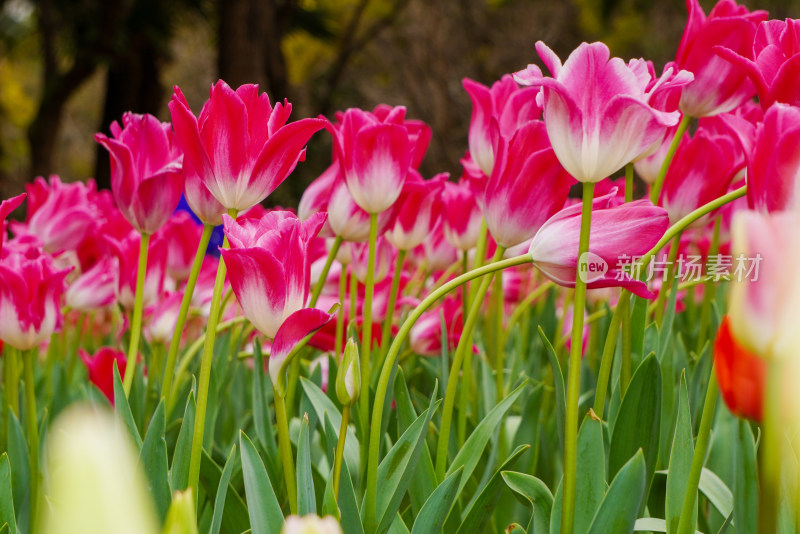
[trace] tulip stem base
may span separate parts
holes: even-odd
[[[30,521],[29,532],[37,532],[36,527],[39,480],[39,439],[37,417],[36,399],[34,369],[35,349],[23,354],[24,377],[26,401],[25,406],[30,458]]]
[[[377,214],[371,213],[370,218],[368,260],[365,284],[365,292],[363,308],[363,319],[361,337],[361,392],[359,402],[359,415],[363,428],[360,453],[361,465],[366,465],[368,454],[368,431],[369,412],[371,367],[372,317],[372,304],[374,288],[374,276],[378,225]]]
[[[276,421],[278,432],[280,454],[283,466],[284,475],[289,502],[291,514],[297,514],[297,494],[295,468],[289,433],[289,426],[286,409],[285,400],[281,395],[276,394],[274,398],[275,402]]]
[[[150,235],[142,232],[140,242],[140,246],[136,284],[134,306],[131,324],[131,333],[125,374],[123,382],[123,387],[125,394],[129,397],[138,361],[139,344],[141,333],[141,328],[143,308],[143,296],[146,273]]]
[[[186,320],[199,274],[214,227],[205,223],[186,285],[173,336],[169,347],[165,366],[164,377],[161,386],[161,397],[166,399],[166,405],[171,407],[171,393],[176,361]]]
[[[343,405],[342,418],[335,454],[333,476],[333,483],[334,495],[338,501],[339,484],[341,473],[341,469],[348,425],[350,412],[350,405]]]
[[[574,294],[572,336],[569,359],[567,395],[566,405],[564,467],[563,486],[563,508],[561,520],[561,534],[572,534],[574,526],[577,468],[577,444],[580,379],[586,287],[586,278],[581,276],[581,270],[587,266],[585,256],[589,249],[589,243],[594,183],[583,183],[583,199],[577,270]]]

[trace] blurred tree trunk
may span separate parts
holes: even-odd
[[[296,8],[296,0],[228,0],[219,2],[218,24],[218,75],[234,88],[247,83],[256,83],[269,93],[272,102],[288,97],[288,76],[286,62],[281,43]]]

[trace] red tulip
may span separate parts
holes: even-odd
[[[164,224],[178,204],[184,185],[181,169],[181,152],[173,143],[172,131],[169,123],[162,123],[152,115],[141,115],[125,113],[122,128],[116,121],[111,124],[112,139],[101,133],[95,134],[95,139],[109,151],[111,158],[111,187],[115,202],[126,219],[141,233],[152,234]]]
[[[113,367],[115,360],[121,377],[124,375],[127,361],[125,354],[121,351],[108,347],[100,347],[93,356],[80,347],[79,354],[81,359],[87,368],[89,380],[103,393],[112,405],[114,404]]]
[[[714,343],[714,366],[721,394],[730,411],[738,416],[748,418],[760,422],[763,416],[766,375],[766,361],[754,354],[738,343],[733,334],[728,316],[724,316]]]

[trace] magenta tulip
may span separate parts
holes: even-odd
[[[530,121],[519,128],[510,140],[500,137],[497,159],[483,195],[483,212],[489,232],[498,244],[506,248],[517,245],[531,238],[545,221],[565,205],[570,186],[575,182],[561,165],[550,144],[544,123],[540,121]]]
[[[785,21],[771,20],[761,22],[756,31],[752,53],[748,50],[743,54],[726,46],[715,47],[715,51],[723,58],[740,67],[754,85],[759,101],[765,110],[776,102],[800,106],[800,85],[796,82],[800,76],[800,20],[786,19]]]
[[[129,309],[134,307],[136,285],[140,244],[140,236],[134,232],[119,240],[107,235],[104,237],[111,253],[118,260],[119,272],[117,298],[122,306]],[[154,236],[150,239],[142,301],[145,308],[157,300],[164,288],[168,248],[167,243],[162,239]]]
[[[126,219],[141,233],[152,234],[163,225],[177,206],[184,188],[181,153],[174,144],[172,130],[169,123],[163,123],[153,116],[124,113],[121,127],[116,121],[110,125],[112,139],[99,132],[94,138],[109,151],[111,164],[111,187],[115,202]]]
[[[492,136],[491,127],[492,119],[497,123],[501,137],[511,137],[519,126],[529,121],[538,119],[541,115],[541,109],[536,101],[537,88],[520,88],[510,75],[505,75],[490,88],[467,78],[462,79],[462,85],[472,100],[472,112],[468,140],[470,155],[484,174],[490,177],[494,165],[496,154],[495,141]]]
[[[327,207],[328,222],[334,235],[341,237],[344,241],[359,242],[366,242],[369,238],[369,213],[360,207],[354,199],[344,179],[340,177],[335,180],[331,188],[330,196]],[[395,209],[389,209],[378,214],[377,223],[378,235],[382,234],[394,221]]]
[[[399,249],[408,251],[418,246],[428,237],[431,228],[437,224],[442,215],[443,208],[441,196],[444,185],[448,177],[447,173],[439,174],[428,180],[424,180],[413,170],[409,176],[409,181],[416,183],[417,187],[407,188],[401,195],[397,202],[396,216],[393,224],[387,231],[385,235],[389,242]]]
[[[282,211],[267,212],[261,219],[244,219],[237,221],[224,215],[224,226],[231,248],[220,251],[226,263],[231,285],[246,317],[266,336],[274,339],[279,328],[289,316],[305,307],[309,296],[310,274],[310,262],[307,249],[312,240],[316,237],[326,218],[324,213],[315,214],[303,223],[293,213]]]
[[[715,47],[725,47],[749,60],[753,60],[753,48],[757,25],[769,15],[764,11],[749,12],[746,7],[738,5],[732,0],[720,0],[707,17],[697,0],[686,0],[688,19],[677,53],[675,63],[680,68],[693,72],[695,80],[683,89],[680,105],[681,111],[691,117],[705,117],[732,110],[751,98],[755,93],[755,88],[743,70],[715,53]]]
[[[0,202],[0,260],[2,257],[3,247],[6,237],[7,229],[6,231],[7,224],[6,220],[9,214],[22,204],[26,197],[25,193]]]
[[[467,180],[462,178],[458,183],[446,182],[442,197],[444,206],[443,228],[445,237],[452,246],[460,250],[465,251],[475,247],[479,237],[482,219],[482,215],[479,206],[476,192]]]
[[[297,213],[300,220],[306,220],[315,213],[320,212],[327,212],[330,198],[332,193],[333,187],[341,177],[341,173],[339,164],[334,153],[334,159],[330,166],[304,190],[298,205]],[[329,218],[323,227],[320,231],[320,237],[326,238],[336,236],[331,227]]]
[[[308,118],[287,124],[292,107],[287,101],[272,106],[266,93],[258,93],[258,85],[243,85],[234,91],[221,79],[211,87],[210,98],[204,105],[198,117],[193,114],[181,90],[177,86],[169,104],[177,143],[184,152],[184,171],[190,184],[197,178],[225,209],[245,210],[261,202],[279,185],[283,182],[305,156],[305,146],[313,134],[325,126],[326,120]]]
[[[643,298],[653,298],[645,283],[623,270],[624,265],[631,265],[631,260],[648,252],[664,234],[669,225],[669,218],[665,209],[652,205],[648,200],[640,200],[614,207],[609,207],[616,192],[612,192],[593,200],[592,221],[585,275],[588,288],[623,287]],[[547,221],[534,236],[529,250],[534,264],[543,274],[558,284],[567,287],[574,287],[577,275],[578,261],[577,253],[581,222],[581,204],[576,204],[562,210]]]
[[[85,312],[97,310],[111,305],[116,301],[118,288],[119,264],[116,257],[106,256],[100,260],[70,283],[65,294],[65,302],[70,308]]]
[[[167,242],[167,274],[177,282],[184,282],[189,276],[202,232],[202,228],[192,217],[188,212],[180,210],[174,213],[158,233],[158,236]]]
[[[646,62],[642,60],[633,60],[627,64],[621,58],[610,58],[609,48],[603,43],[582,44],[572,53],[563,65],[553,51],[540,41],[536,43],[537,51],[553,77],[543,77],[538,67],[530,65],[527,70],[515,74],[517,81],[526,85],[540,86],[546,127],[553,149],[566,170],[580,182],[599,182],[641,155],[663,136],[665,129],[676,124],[681,117],[677,111],[667,112],[652,106],[657,92],[669,90],[669,86],[685,84],[689,76],[688,72],[673,76],[670,70],[658,83],[653,84]]]

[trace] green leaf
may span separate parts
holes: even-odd
[[[605,454],[603,440],[603,426],[601,422],[587,415],[582,424],[578,434],[578,454],[577,459],[579,467],[577,471],[574,529],[575,534],[583,534],[587,532],[594,516],[603,499],[606,489]]]
[[[196,408],[193,391],[190,391],[186,405],[174,452],[170,475],[172,487],[172,491],[177,491],[186,489],[188,485],[190,462],[192,440]]]
[[[141,450],[142,446],[142,440],[133,417],[130,406],[123,387],[116,361],[114,361],[113,375],[114,387],[114,412],[121,418],[124,425],[129,432],[135,443],[137,452]]]
[[[239,534],[251,528],[248,513],[245,502],[232,486],[228,484],[224,504],[224,513],[220,530],[220,534]],[[201,457],[200,482],[210,500],[215,499],[223,476],[223,471],[204,450]]]
[[[609,478],[613,478],[619,470],[641,448],[646,467],[646,487],[649,487],[655,468],[659,445],[660,423],[661,376],[659,364],[652,352],[636,369],[621,404],[611,436],[609,454]]]
[[[509,470],[522,454],[531,448],[530,445],[519,445],[496,471],[480,492],[475,494],[466,509],[456,534],[465,534],[472,532],[481,531],[485,523],[490,518],[505,485],[501,472]]]
[[[12,481],[11,468],[7,453],[4,452],[0,457],[0,524],[7,523],[11,534],[17,534],[16,520],[12,490]]]
[[[628,533],[633,531],[634,525],[646,491],[646,471],[644,457],[640,450],[621,468],[611,484],[593,520],[588,534]]]
[[[460,494],[478,463],[489,440],[494,434],[503,417],[521,394],[528,382],[524,381],[520,385],[490,411],[474,430],[456,456],[447,471],[446,476],[449,476],[463,465],[464,471],[459,485],[458,494]]]
[[[256,338],[254,345],[254,365],[252,393],[253,403],[253,415],[255,428],[259,441],[270,458],[277,458],[278,455],[274,429],[272,423],[272,416],[270,408],[265,397],[265,378],[263,357],[260,343]]]
[[[410,534],[408,529],[399,513],[396,513],[391,524],[388,529],[387,534]]]
[[[341,524],[343,531],[349,534],[364,534],[364,530],[362,524],[356,496],[352,481],[347,465],[343,462],[340,477],[338,503],[341,513]]]
[[[666,483],[666,498],[665,503],[667,532],[672,533],[676,532],[678,525],[690,472],[694,449],[693,442],[692,426],[687,385],[684,371],[681,376],[680,391],[678,402],[678,416],[672,444]],[[691,524],[696,524],[697,508],[695,504]]]
[[[303,516],[310,514],[316,514],[316,500],[312,472],[309,438],[309,421],[306,413],[301,422],[298,443],[296,469],[296,475],[298,499],[298,515]]]
[[[546,484],[539,479],[533,476],[521,473],[513,472],[502,472],[503,479],[510,489],[522,496],[530,502],[532,510],[532,533],[541,534],[545,534],[551,531],[550,521],[554,502],[554,498]]]
[[[640,518],[636,520],[634,527],[634,532],[667,532],[667,524],[665,520],[658,518]],[[699,531],[696,531],[697,534],[703,534]]]
[[[459,480],[462,472],[462,468],[460,468],[442,482],[434,491],[423,506],[414,523],[411,534],[427,534],[440,532],[449,513],[455,499]]]
[[[235,463],[235,458],[236,446],[234,443],[228,456],[222,473],[214,502],[213,514],[209,534],[219,534],[224,512],[228,488]]]
[[[552,345],[546,336],[541,326],[538,327],[540,337],[545,347],[547,356],[553,373],[555,393],[556,417],[559,441],[562,451],[564,444],[564,434],[566,414],[566,407],[564,379],[556,353]]]
[[[284,518],[273,488],[263,463],[255,447],[245,433],[240,431],[240,445],[244,483],[252,534],[279,534],[283,524]]]
[[[699,484],[699,489],[706,497],[713,506],[719,511],[722,516],[727,518],[734,511],[734,500],[732,492],[722,480],[712,471],[706,468],[702,468]]]
[[[27,509],[29,498],[30,468],[29,449],[20,424],[13,412],[9,409],[8,432],[8,455],[11,474],[12,493],[15,497],[15,514],[22,524],[29,513],[23,511]]]
[[[333,468],[333,466],[328,474],[323,495],[322,512],[321,516],[332,516],[339,520],[340,520],[340,511],[336,501],[336,497],[334,493],[333,484]]]
[[[160,521],[163,523],[166,517],[171,500],[171,495],[168,477],[168,463],[165,436],[165,409],[163,398],[159,403],[149,425],[140,453],[139,462],[148,480],[149,492],[153,496]]]
[[[508,534],[527,534],[525,529],[520,525],[517,523],[513,523],[506,528],[505,532]]]
[[[304,377],[300,377],[300,383],[306,395],[310,401],[319,420],[324,422],[324,414],[327,413],[331,422],[337,430],[341,428],[341,414],[326,394],[315,384]],[[355,468],[359,466],[359,442],[352,428],[348,426],[344,455],[345,460],[351,469]],[[352,412],[357,414],[357,409]]]
[[[737,465],[734,488],[734,504],[733,517],[737,532],[745,533],[757,531],[758,492],[755,442],[752,431],[748,422],[740,420],[738,442],[736,448],[735,465]]]
[[[431,397],[431,402],[429,406],[397,441],[378,466],[377,478],[381,481],[381,488],[377,496],[376,508],[377,512],[376,516],[380,518],[378,532],[385,532],[390,525],[399,508],[403,497],[410,483],[422,450],[432,417],[440,402],[437,400],[438,386],[438,381]]]

